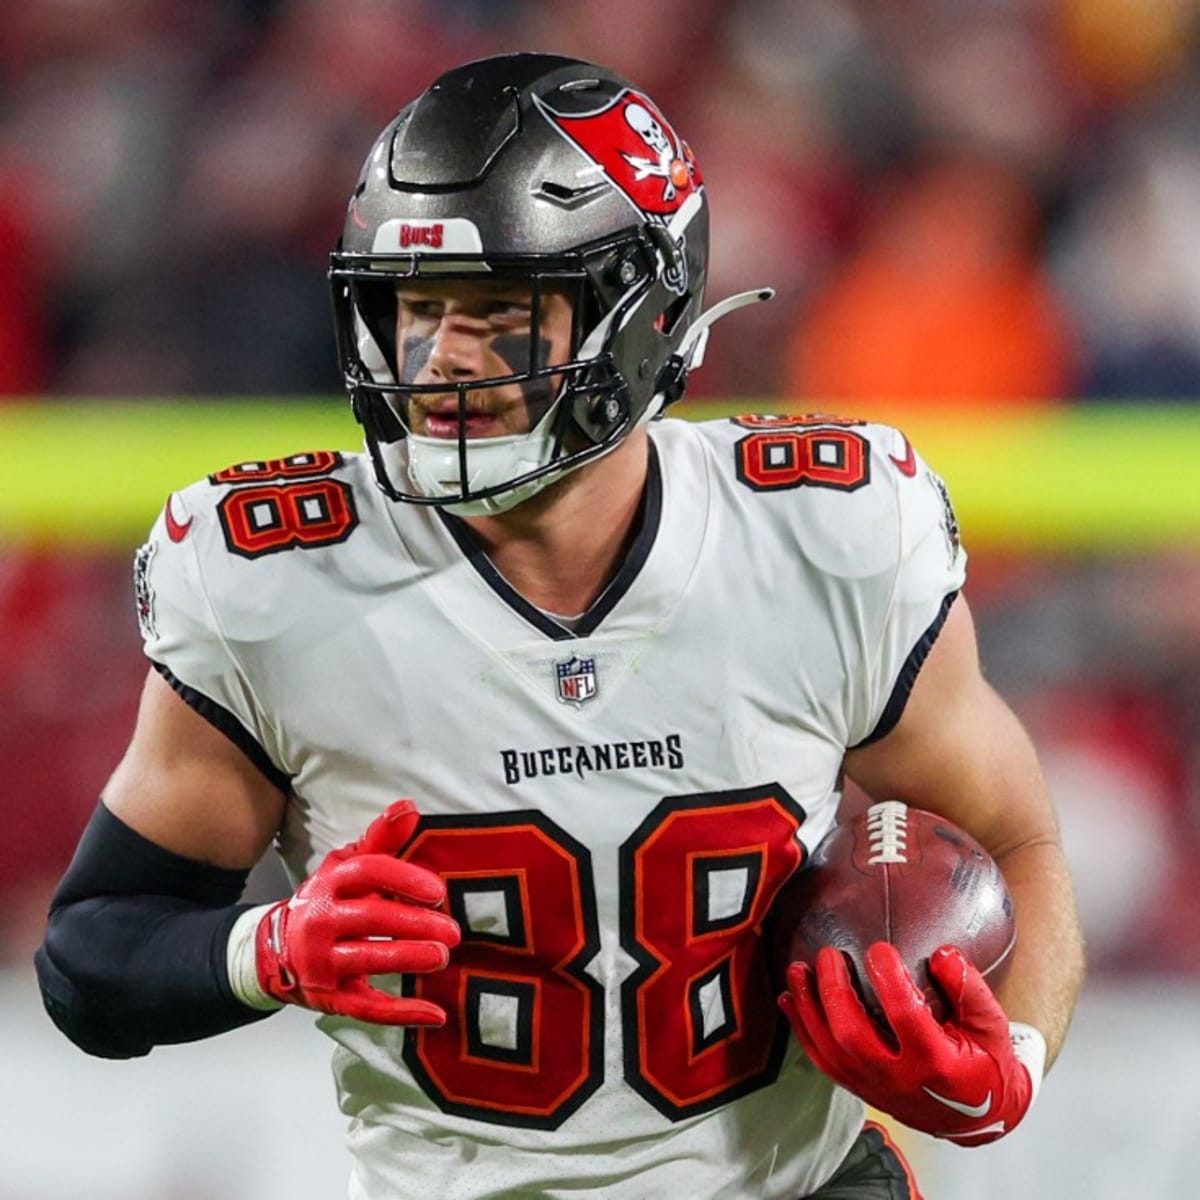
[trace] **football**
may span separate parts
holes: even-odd
[[[940,1022],[948,1015],[944,999],[927,971],[928,955],[945,943],[960,948],[994,987],[1004,975],[1017,936],[1011,897],[999,867],[975,839],[947,819],[893,800],[872,805],[828,833],[803,869],[785,885],[772,906],[768,944],[777,979],[782,982],[787,965],[800,960],[812,965],[821,946],[833,946],[845,953],[866,1006],[877,1018],[881,1015],[862,963],[865,950],[877,940],[894,944]]]

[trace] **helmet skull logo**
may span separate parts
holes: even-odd
[[[658,177],[664,180],[662,199],[668,202],[675,199],[678,187],[686,185],[689,177],[686,165],[660,123],[646,107],[633,101],[627,105],[624,113],[626,121],[655,155],[654,159],[628,154],[623,155],[626,160],[636,171],[635,179],[640,181],[649,177]]]

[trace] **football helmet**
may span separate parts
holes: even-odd
[[[476,61],[444,74],[385,128],[369,154],[355,188],[330,271],[341,369],[382,490],[393,500],[440,505],[464,516],[508,510],[564,474],[606,453],[683,393],[690,369],[702,359],[708,325],[733,307],[771,295],[767,289],[734,297],[705,315],[701,311],[708,257],[708,209],[702,177],[692,152],[645,94],[611,71],[583,61],[543,54],[513,54]],[[460,282],[477,287],[483,279],[528,297],[528,330],[503,339],[503,353],[485,357],[501,373],[430,373],[427,347],[397,346],[398,293]],[[528,411],[524,432],[471,438],[472,416],[490,393],[519,386]],[[571,302],[570,346],[550,362],[542,325],[546,296],[566,293]],[[413,410],[439,404],[447,436],[430,437]]]

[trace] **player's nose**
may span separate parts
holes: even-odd
[[[486,328],[481,324],[457,315],[447,315],[441,322],[434,337],[427,368],[434,377],[444,379],[479,378],[483,376],[487,345]]]

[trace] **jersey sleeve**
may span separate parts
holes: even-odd
[[[274,784],[287,791],[289,776],[277,761],[276,740],[247,674],[223,632],[205,564],[220,536],[211,502],[197,486],[172,495],[135,558],[135,588],[138,620],[145,654],[153,666],[189,706],[229,737]]]
[[[893,568],[876,582],[881,586],[874,606],[880,618],[864,625],[869,639],[863,649],[863,669],[855,674],[849,706],[848,747],[863,745],[884,737],[898,722],[923,663],[936,640],[965,579],[967,555],[960,541],[958,525],[946,486],[896,429],[875,427],[874,447],[894,492],[894,518],[886,535],[894,544]]]

